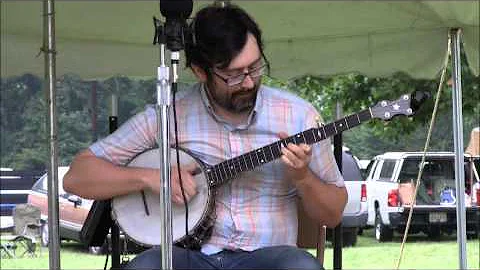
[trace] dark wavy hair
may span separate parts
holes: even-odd
[[[241,8],[232,4],[223,7],[212,5],[206,7],[198,11],[195,17],[190,24],[189,28],[191,32],[190,41],[186,43],[185,47],[186,61],[186,66],[189,67],[193,64],[201,68],[210,76],[212,67],[222,68],[226,68],[235,57],[239,54],[246,43],[247,39],[247,34],[250,33],[255,37],[262,56],[268,65],[268,62],[263,51],[262,33],[256,22]]]

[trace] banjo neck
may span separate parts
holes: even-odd
[[[262,165],[281,157],[281,147],[291,143],[298,145],[304,143],[310,145],[321,141],[329,137],[359,125],[362,123],[372,119],[371,107],[358,113],[353,114],[328,124],[306,130],[257,149],[251,151],[236,157],[206,168],[205,173],[210,187],[217,187],[236,177],[243,172],[250,171]]]

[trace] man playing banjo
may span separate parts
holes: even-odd
[[[312,105],[290,93],[261,85],[261,77],[269,65],[264,53],[261,32],[255,21],[243,10],[233,5],[224,7],[208,6],[198,12],[191,24],[193,42],[187,44],[185,49],[187,64],[200,82],[187,89],[178,93],[175,101],[178,121],[178,135],[171,131],[172,147],[177,136],[180,147],[204,164],[214,165],[239,156],[316,126],[319,115]],[[263,163],[270,153],[254,153],[256,160],[243,158],[246,164],[236,163],[231,166],[239,173],[229,181],[214,187],[214,203],[215,219],[209,237],[201,242],[199,249],[191,250],[179,245],[173,246],[173,268],[178,269],[321,269],[319,262],[305,250],[296,247],[297,235],[297,197],[302,204],[308,215],[319,223],[333,228],[340,222],[347,199],[347,193],[333,156],[329,139],[316,144],[292,143],[282,143],[278,151],[280,158],[251,170],[249,163]],[[139,154],[157,146],[157,118],[154,106],[149,106],[142,112],[134,116],[111,135],[96,142],[75,157],[64,180],[64,189],[81,197],[102,200],[145,190],[156,194],[160,192],[159,170],[126,165]],[[182,164],[180,171],[172,158],[172,200],[175,205],[184,206],[184,196],[189,203],[200,193],[195,178],[198,165]],[[136,256],[126,267],[133,269],[137,268],[160,269],[161,265],[159,248],[152,248]],[[178,170],[185,190],[182,196]],[[273,157],[275,149],[268,149]],[[227,173],[225,167],[219,174]]]

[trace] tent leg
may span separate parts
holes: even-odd
[[[467,269],[466,246],[466,223],[465,200],[464,152],[463,147],[463,128],[462,105],[461,71],[460,47],[461,37],[461,29],[451,29],[451,36],[452,60],[453,93],[452,91],[453,119],[454,142],[455,154],[455,168],[456,190],[456,195],[457,203],[456,207],[457,229],[457,238],[459,245],[459,269]]]
[[[54,0],[44,0],[43,3],[43,50],[45,54],[45,80],[46,88],[49,92],[46,98],[49,105],[49,131],[50,135],[49,146],[49,150],[50,157],[48,169],[48,212],[49,246],[49,269],[61,269],[60,264],[60,251],[59,228],[58,183],[58,152],[56,102],[56,59],[55,36],[55,21]]]

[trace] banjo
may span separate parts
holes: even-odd
[[[354,127],[373,118],[388,120],[397,115],[412,116],[426,98],[426,94],[417,91],[410,95],[406,94],[393,101],[382,101],[371,107],[360,112],[335,121],[331,123],[312,128],[289,137],[214,165],[206,164],[190,155],[185,151],[179,150],[180,165],[194,163],[200,170],[193,175],[197,188],[197,193],[188,203],[188,234],[185,234],[186,211],[184,205],[172,204],[172,218],[173,232],[172,239],[175,244],[197,248],[210,236],[215,220],[215,188],[236,177],[243,172],[252,170],[257,167],[281,157],[281,148],[289,143],[300,144],[313,144],[334,135]],[[145,246],[155,246],[160,245],[160,236],[159,232],[160,220],[160,200],[159,195],[148,190],[115,197],[112,201],[112,217],[127,236],[136,242]],[[127,166],[135,167],[159,168],[159,149],[152,149],[144,152],[134,158]],[[171,159],[176,161],[176,149],[171,149]]]

